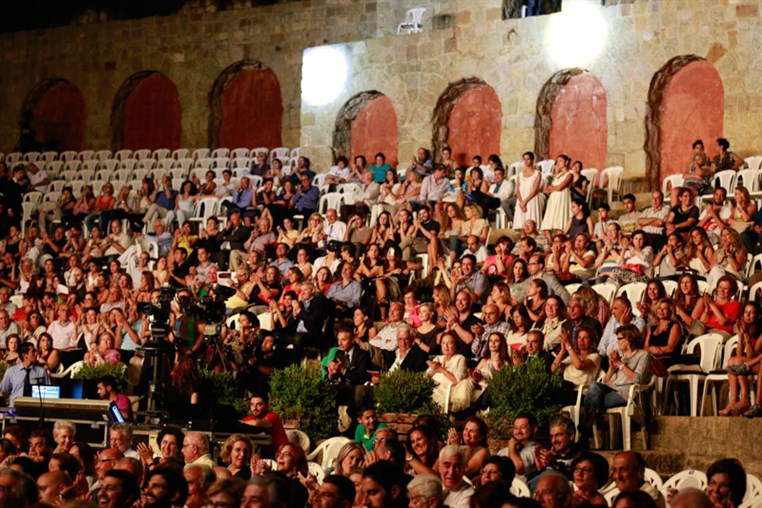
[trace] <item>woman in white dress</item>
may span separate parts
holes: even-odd
[[[526,220],[534,220],[536,224],[540,224],[542,220],[541,202],[538,195],[540,191],[541,181],[542,179],[540,173],[531,165],[525,165],[523,171],[517,175],[517,198],[513,224],[514,230],[519,231],[523,229]]]
[[[429,368],[426,372],[426,376],[430,377],[437,383],[432,396],[433,400],[447,413],[448,409],[446,402],[453,387],[466,378],[468,374],[467,369],[467,363],[464,355],[456,354],[457,348],[457,343],[455,335],[451,332],[446,332],[441,336],[440,346],[443,354],[435,357],[435,359],[427,362]]]
[[[542,221],[541,229],[551,241],[552,235],[559,231],[563,231],[571,217],[571,195],[570,186],[573,181],[573,175],[569,169],[571,159],[565,155],[559,155],[556,161],[556,172],[551,185],[546,188],[549,195],[544,217]]]

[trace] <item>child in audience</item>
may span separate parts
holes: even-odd
[[[598,222],[595,223],[594,227],[592,240],[595,241],[601,240],[606,237],[606,233],[607,227],[609,223],[613,222],[610,218],[610,206],[606,203],[602,203],[598,208],[598,215],[599,217]]]
[[[358,425],[355,432],[355,441],[363,445],[364,448],[368,451],[374,451],[375,447],[375,441],[376,433],[378,429],[386,427],[384,423],[379,423],[374,408],[370,407],[366,407],[361,412],[357,419],[358,421]]]

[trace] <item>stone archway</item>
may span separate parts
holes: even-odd
[[[661,180],[667,175],[684,172],[689,162],[693,140],[702,139],[708,153],[713,149],[715,138],[722,136],[724,120],[724,88],[722,79],[712,63],[696,55],[681,55],[670,60],[655,73],[650,83],[645,121],[646,176],[651,190],[661,188]]]
[[[155,150],[160,148],[175,149],[181,146],[182,131],[181,122],[182,111],[176,86],[168,77],[158,71],[146,70],[131,75],[117,90],[112,107],[111,121],[113,150],[128,149],[134,150],[143,149]]]
[[[80,150],[84,149],[86,119],[85,102],[81,92],[75,85],[62,78],[49,78],[37,84],[26,97],[22,106],[22,117],[28,117],[32,128],[36,133],[36,139],[44,150],[64,151],[69,150]]]
[[[468,165],[473,155],[480,154],[485,161],[490,154],[500,154],[500,139],[502,116],[502,108],[498,97],[494,89],[479,78],[471,77],[449,84],[438,100],[433,113],[433,133],[432,140],[433,156],[435,160],[441,160],[441,149],[448,145],[452,150],[453,159],[460,165]]]
[[[574,160],[580,160],[586,168],[604,169],[606,164],[608,131],[607,116],[607,101],[605,89],[597,77],[584,69],[575,68],[558,71],[543,85],[537,100],[535,123],[535,154],[539,160],[554,158],[561,153],[565,153]]]
[[[282,145],[282,137],[283,105],[280,84],[274,72],[256,60],[242,60],[229,66],[220,73],[209,94],[210,114],[208,133],[210,147],[225,147],[233,149],[240,147],[254,148],[259,147],[275,148]]]
[[[364,155],[370,164],[378,152],[384,153],[387,163],[395,166],[398,161],[398,144],[397,115],[391,100],[381,92],[372,90],[359,93],[349,99],[338,112],[334,130],[332,150],[334,163],[338,156],[343,155],[349,156],[350,160],[357,155]]]

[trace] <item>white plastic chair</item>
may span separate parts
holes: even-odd
[[[512,494],[517,497],[531,497],[531,493],[529,488],[527,484],[523,481],[519,479],[514,477],[511,485],[509,491]]]
[[[227,148],[218,148],[214,150],[213,150],[210,155],[211,158],[228,158],[231,151]]]
[[[725,170],[717,172],[712,178],[713,187],[719,186],[723,188],[727,191],[727,195],[731,196],[735,189],[735,180],[737,175],[736,171],[732,170]]]
[[[745,158],[745,162],[749,169],[762,169],[762,156],[752,156]]]
[[[609,417],[617,415],[621,418],[622,440],[623,450],[631,450],[631,428],[632,418],[635,417],[640,424],[640,429],[642,440],[643,449],[647,449],[647,444],[645,418],[645,413],[643,409],[644,404],[649,403],[649,397],[642,395],[655,387],[656,379],[653,375],[647,384],[635,384],[630,386],[627,398],[627,404],[624,406],[606,409],[606,413]],[[600,447],[598,440],[598,432],[594,423],[594,432],[596,448]],[[613,438],[610,431],[609,438]]]
[[[632,306],[633,313],[638,316],[642,315],[636,304],[641,301],[642,296],[646,290],[647,284],[642,282],[633,282],[635,283],[626,284],[620,287],[617,291],[616,296],[618,297],[625,293]]]
[[[737,174],[734,187],[743,186],[750,192],[758,192],[761,190],[760,185],[760,179],[762,176],[762,171],[755,169],[747,169],[739,171]]]
[[[78,153],[78,154],[77,158],[83,162],[85,161],[94,159],[95,155],[95,151],[91,150],[83,150]]]
[[[152,153],[151,159],[152,158],[157,161],[165,158],[169,158],[171,155],[171,149],[162,148],[160,149],[155,149]]]
[[[39,159],[39,160],[47,163],[52,162],[58,160],[58,152],[54,151],[44,151],[46,152],[41,153]]]
[[[700,361],[698,365],[674,365],[668,369],[669,373],[664,393],[665,407],[670,394],[670,387],[673,382],[688,382],[690,399],[690,416],[698,416],[699,383],[705,380],[707,375],[718,368],[722,351],[723,336],[716,333],[709,333],[695,338],[688,343],[685,354],[693,354],[698,346],[700,350]]]
[[[720,368],[709,373],[704,380],[700,407],[701,413],[703,417],[706,397],[710,385],[712,389],[711,395],[712,399],[713,416],[718,416],[717,386],[727,382],[728,376],[726,369],[729,360],[734,354],[737,348],[739,338],[736,334],[726,342],[723,348],[723,354],[721,366]]]
[[[663,486],[663,481],[660,475],[654,470],[649,468],[645,468],[644,475],[644,479],[650,484],[658,490],[662,490]]]
[[[84,363],[83,361],[77,361],[72,364],[68,367],[62,371],[50,375],[50,377],[55,378],[64,378],[68,376],[73,376],[83,367]]]
[[[586,178],[589,182],[587,190],[586,200],[589,204],[592,197],[592,192],[595,186],[597,178],[599,172],[598,169],[592,168],[588,168],[580,171],[580,174]]]
[[[59,156],[59,160],[66,162],[73,160],[75,160],[77,157],[78,152],[71,150],[67,151],[61,152]]]
[[[682,174],[673,174],[665,177],[662,181],[662,186],[661,188],[663,195],[669,197],[670,190],[678,187],[682,187],[684,183],[684,178]]]
[[[132,154],[132,150],[128,149],[123,149],[118,151],[114,154],[114,158],[121,161],[131,158]]]
[[[186,148],[178,148],[180,149],[175,149],[171,154],[170,158],[177,160],[190,157],[190,150]]]
[[[299,429],[293,429],[288,431],[287,432],[288,440],[293,443],[298,444],[303,450],[305,454],[309,453],[311,442],[307,434]]]
[[[250,150],[244,147],[240,147],[235,149],[231,151],[229,156],[232,158],[248,158]]]
[[[268,160],[272,161],[275,157],[283,161],[289,157],[290,149],[286,147],[275,147],[270,152],[270,157]]]
[[[47,173],[49,178],[52,179],[56,178],[60,173],[65,162],[59,160],[57,161],[51,161],[46,163],[44,168]]]
[[[136,159],[132,158],[122,159],[118,166],[121,169],[125,169],[132,170],[134,169],[143,162]],[[150,161],[148,162],[152,167],[155,163],[155,159],[142,159],[145,161]]]
[[[541,174],[544,176],[551,174],[556,161],[553,159],[547,159],[542,161],[537,162],[536,165],[540,170]]]
[[[327,210],[332,209],[336,210],[340,202],[344,197],[343,193],[335,192],[327,193],[321,196],[319,200],[317,211],[322,214],[326,214]]]
[[[208,148],[199,148],[195,150],[194,149],[192,157],[195,161],[196,160],[200,158],[209,158],[210,154],[210,149]]]
[[[308,461],[312,461],[322,454],[320,465],[325,469],[332,466],[342,447],[347,443],[353,441],[348,438],[339,436],[328,439],[324,441],[309,454],[306,457]]]
[[[63,169],[63,172],[70,171],[77,172],[80,168],[83,162],[78,160],[74,159],[76,160],[70,160],[65,162]]]
[[[134,151],[133,156],[133,157],[138,160],[142,160],[153,157],[152,156],[152,151],[149,149],[142,149]]]
[[[600,187],[606,189],[607,195],[608,203],[612,203],[614,193],[621,197],[621,190],[623,178],[624,168],[620,166],[613,166],[603,170],[600,175]],[[606,186],[603,187],[603,182],[606,181]]]
[[[674,489],[679,490],[686,488],[695,488],[704,491],[706,488],[708,482],[705,473],[699,470],[689,469],[677,473],[663,483],[662,490]]]
[[[194,163],[193,166],[195,168],[200,168],[209,169],[211,168],[214,161],[214,159],[210,158],[197,158]]]
[[[426,7],[417,7],[407,11],[404,21],[398,25],[397,32],[397,36],[403,33],[409,34],[414,33],[418,33],[422,31],[422,17],[426,10]]]
[[[192,222],[198,222],[203,226],[209,218],[216,216],[218,209],[219,200],[215,197],[207,197],[196,201],[194,208],[194,216],[188,220]]]
[[[110,159],[112,159],[113,155],[111,150],[100,150],[96,152],[95,153],[94,158],[99,161],[104,161]]]
[[[606,301],[607,301],[610,305],[617,291],[617,287],[615,285],[607,283],[598,284],[591,286],[593,290],[601,296]]]

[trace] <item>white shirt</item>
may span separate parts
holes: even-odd
[[[326,222],[324,226],[324,231],[327,236],[326,242],[333,240],[343,242],[345,235],[347,227],[345,223],[337,219],[333,224]]]
[[[77,343],[77,328],[75,323],[71,320],[64,326],[59,320],[55,320],[49,325],[47,330],[53,339],[53,349],[64,350],[71,348],[76,347]]]

